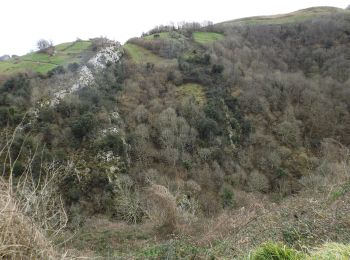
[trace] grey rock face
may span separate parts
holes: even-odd
[[[8,55],[2,55],[4,56],[0,56],[0,61],[6,61],[10,59],[11,57]]]

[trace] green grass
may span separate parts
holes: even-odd
[[[350,245],[346,245],[339,243],[326,243],[319,247],[312,250],[307,254],[288,247],[284,245],[277,243],[269,242],[260,246],[256,249],[248,256],[247,260],[346,260],[350,259]]]
[[[86,51],[91,47],[91,41],[75,41],[77,42],[65,43],[55,46],[55,54],[52,56],[44,53],[34,52],[25,55],[18,58],[0,62],[0,74],[5,75],[9,75],[19,73],[30,72],[34,72],[42,74],[45,74],[49,71],[60,65],[66,65],[75,62],[79,62],[81,58],[81,54]]]
[[[161,244],[150,246],[143,249],[138,252],[134,253],[133,257],[137,259],[196,259],[197,255],[205,253],[206,249],[198,247],[189,243],[186,243],[186,241],[169,240],[168,242]]]
[[[201,85],[192,83],[188,83],[178,87],[176,90],[176,94],[178,99],[183,100],[188,97],[194,97],[195,100],[201,105],[203,105],[206,101],[206,96],[204,92],[203,88]]]
[[[298,251],[288,247],[287,246],[276,243],[269,242],[264,244],[259,247],[250,255],[248,259],[251,260],[299,260],[306,259],[306,255]]]
[[[70,242],[70,245],[79,250],[83,250],[88,249],[94,251],[97,255],[106,257],[109,256],[128,254],[132,251],[136,251],[140,248],[135,244],[138,240],[141,244],[146,241],[150,239],[149,234],[144,233],[140,230],[135,228],[134,230],[131,226],[128,230],[119,230],[115,228],[105,229],[100,230],[93,227],[87,229],[79,231]]]
[[[335,190],[331,192],[330,196],[332,200],[336,200],[344,195],[349,192],[350,192],[350,182],[348,182],[344,184],[340,187],[339,187]]]
[[[267,16],[260,16],[244,18],[225,22],[221,23],[221,25],[244,25],[273,24],[286,24],[300,22],[310,19],[315,18],[334,13],[345,12],[350,12],[339,8],[331,7],[313,7],[286,14]]]
[[[194,32],[193,35],[194,40],[198,43],[203,44],[209,44],[214,42],[218,40],[220,40],[224,38],[224,35],[222,34],[211,32]]]
[[[310,260],[346,260],[350,259],[350,245],[346,245],[338,243],[327,243],[316,249],[315,251],[311,252],[311,256],[307,259]]]
[[[135,44],[129,43],[127,43],[123,46],[127,53],[131,59],[133,61],[138,64],[148,63],[152,63],[158,65],[164,66],[168,65],[172,65],[176,64],[176,59],[166,59],[158,56],[154,54],[150,51],[142,47]]]
[[[75,42],[66,49],[65,51],[71,54],[72,53],[80,53],[85,50],[89,48],[90,48],[92,43],[89,41],[79,41]]]

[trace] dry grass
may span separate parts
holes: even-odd
[[[176,200],[166,187],[160,185],[152,184],[146,191],[146,198],[143,204],[144,206],[144,210],[147,216],[161,234],[171,234],[176,231],[177,225]]]

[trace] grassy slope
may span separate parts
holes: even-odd
[[[138,64],[147,63],[152,63],[156,65],[159,65],[164,66],[176,64],[176,60],[170,59],[166,59],[158,56],[154,54],[150,51],[142,47],[132,43],[127,43],[123,46],[129,56],[134,62]]]
[[[22,72],[35,72],[39,73],[44,74],[56,67],[60,65],[66,65],[70,63],[77,62],[81,61],[81,54],[85,51],[89,49],[91,45],[91,41],[77,41],[79,42],[65,43],[55,46],[55,54],[52,56],[47,55],[49,54],[35,52],[27,54],[18,58],[0,62],[0,74],[5,75],[9,75]]]
[[[220,23],[222,25],[239,25],[246,24],[244,25],[265,24],[286,24],[290,23],[299,22],[310,19],[320,17],[333,13],[342,12],[349,12],[340,8],[330,7],[313,7],[286,14],[267,16],[260,16],[244,18]]]
[[[193,35],[194,40],[198,43],[203,44],[208,44],[218,40],[220,40],[224,38],[224,35],[218,33],[210,32],[194,32]]]

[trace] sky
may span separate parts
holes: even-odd
[[[331,6],[345,8],[350,4],[350,0],[246,0],[242,1],[228,0],[177,0],[173,1],[161,0],[53,0],[0,0],[0,56],[4,54],[13,54],[22,55],[36,49],[36,42],[43,38],[51,41],[55,44],[72,41],[78,38],[83,39],[104,36],[123,43],[130,38],[139,36],[157,25],[173,23],[184,21],[211,21],[215,23],[245,17],[261,15],[268,15],[286,13],[313,6]]]

